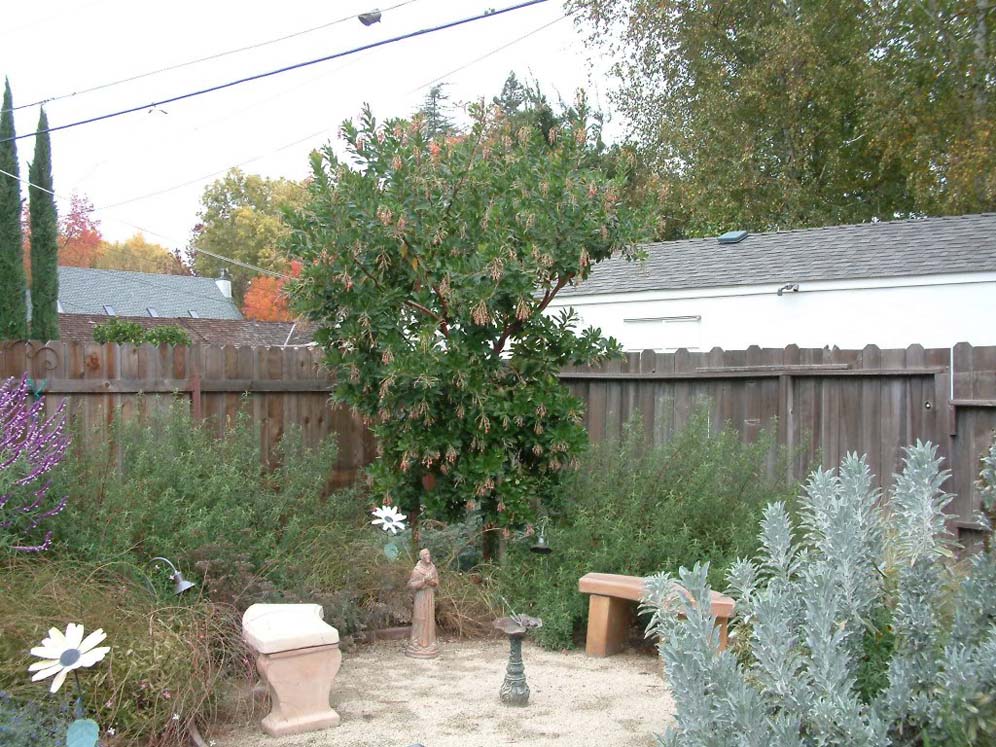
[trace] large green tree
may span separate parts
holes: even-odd
[[[953,214],[996,210],[996,3],[991,0],[932,0],[928,2],[875,3],[876,46],[868,80],[872,95],[866,130],[874,145],[903,168],[916,211],[934,214]]]
[[[599,362],[618,348],[595,329],[576,330],[573,314],[545,315],[544,310],[561,289],[588,276],[592,264],[631,247],[633,222],[619,200],[623,179],[610,177],[588,158],[593,142],[586,109],[579,105],[570,119],[546,133],[515,121],[493,107],[475,107],[471,129],[461,138],[430,138],[419,120],[378,123],[367,110],[358,127],[347,122],[342,129],[353,167],[340,161],[331,145],[314,154],[309,204],[297,215],[290,250],[304,260],[302,274],[290,290],[298,308],[321,326],[316,335],[339,379],[334,397],[361,413],[377,438],[382,453],[370,470],[376,493],[413,513],[425,507],[436,516],[460,516],[467,506],[480,511],[486,525],[506,528],[530,521],[585,441],[581,403],[560,384],[557,375],[564,365]]]
[[[23,263],[19,169],[16,145],[12,95],[9,81],[5,81],[2,109],[0,113],[0,170],[7,173],[0,173],[0,339],[26,339],[28,335],[26,299],[26,280]]]
[[[118,242],[103,242],[99,252],[92,266],[98,269],[122,270],[158,274],[191,275],[190,269],[183,264],[178,254],[156,243],[148,241],[142,233],[138,232],[126,240]]]
[[[31,338],[38,340],[54,340],[59,338],[58,313],[58,241],[59,229],[52,174],[52,158],[47,116],[43,108],[40,114],[35,143],[34,158],[29,167],[29,205],[30,227],[31,293],[32,308],[31,319]]]
[[[989,0],[872,3],[865,0],[797,0],[773,3],[756,0],[707,4],[696,0],[570,0],[570,5],[590,31],[592,43],[611,52],[620,86],[613,100],[629,121],[635,141],[688,212],[688,229],[696,234],[738,227],[756,229],[852,222],[912,213],[992,209],[993,98],[992,11]],[[973,185],[974,200],[955,199],[960,184]]]
[[[590,144],[585,154],[585,166],[603,170],[608,176],[621,178],[620,199],[640,221],[640,233],[649,240],[661,241],[679,237],[684,224],[684,213],[674,199],[666,181],[662,180],[630,144],[608,144],[602,139],[603,115],[593,111],[589,128]],[[500,94],[492,99],[493,104],[506,116],[512,119],[515,127],[524,126],[536,129],[542,135],[571,121],[579,114],[569,105],[562,101],[552,104],[538,81],[523,83],[512,71],[507,77]]]
[[[234,299],[241,306],[251,280],[259,274],[257,270],[241,267],[210,256],[207,252],[273,270],[282,271],[287,268],[287,260],[281,247],[289,232],[283,210],[300,206],[305,198],[305,187],[300,183],[284,179],[272,179],[245,173],[238,169],[233,169],[207,187],[202,197],[202,205],[190,244],[194,271],[201,276],[217,276],[223,267],[231,273]]]

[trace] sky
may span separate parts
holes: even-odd
[[[60,212],[65,210],[73,192],[90,198],[105,239],[122,240],[138,232],[174,250],[187,246],[205,186],[234,166],[269,177],[305,178],[309,151],[334,139],[342,120],[356,117],[366,101],[379,119],[408,115],[417,108],[434,82],[446,82],[446,93],[457,103],[497,95],[508,73],[539,81],[548,95],[572,99],[579,86],[586,89],[593,104],[611,116],[605,132],[610,140],[621,128],[609,113],[607,65],[593,54],[559,0],[549,0],[538,5],[148,110],[52,133],[53,174]],[[173,0],[167,4],[124,0],[53,0],[45,3],[10,3],[0,33],[0,74],[10,79],[15,107],[78,92],[45,105],[51,127],[138,106],[518,3],[514,0],[283,0]],[[93,87],[292,34],[294,38],[90,92]],[[16,111],[17,135],[33,132],[38,122],[38,105]],[[33,138],[17,141],[23,178],[32,155]],[[366,28],[354,16],[380,6],[383,21]]]

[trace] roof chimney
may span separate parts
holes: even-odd
[[[232,286],[231,277],[226,268],[223,268],[215,281],[217,286],[221,292],[226,298],[231,299],[232,297]]]

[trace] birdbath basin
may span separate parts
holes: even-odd
[[[509,659],[504,680],[499,693],[501,702],[507,705],[523,707],[527,705],[530,691],[526,680],[522,658],[522,640],[529,631],[542,626],[542,620],[524,615],[514,615],[500,618],[494,622],[494,627],[507,635],[510,642],[510,648]]]

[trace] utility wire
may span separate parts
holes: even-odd
[[[109,88],[126,83],[132,82],[163,73],[218,59],[235,54],[260,48],[328,28],[354,19],[358,16],[352,14],[321,25],[298,31],[287,35],[238,48],[232,49],[196,59],[160,68],[77,91],[54,96],[17,106],[5,111],[15,111],[66,99]],[[386,8],[381,12],[388,12],[410,4],[419,0],[406,0]]]
[[[453,75],[466,69],[489,57],[510,47],[542,31],[567,18],[567,15],[561,15],[553,20],[486,53],[430,81],[408,91],[409,94],[419,91],[441,82]]]
[[[325,133],[330,129],[326,127],[265,153],[257,155],[229,166],[187,181],[117,202],[96,207],[95,210],[103,210],[113,208],[165,194],[200,182],[206,179],[225,173],[233,168],[238,168],[307,141]],[[422,85],[407,92],[409,94],[419,91],[445,79],[544,30],[565,19],[567,15],[561,15],[553,20],[506,43]]]
[[[288,275],[228,257],[203,249],[195,249],[194,251],[237,266],[282,279],[291,279]],[[66,201],[70,199],[47,188],[35,184],[24,178],[0,169],[0,174],[13,178],[28,186],[38,189],[58,199]],[[176,241],[176,239],[123,220],[111,218],[111,220],[138,230],[146,234],[163,238],[170,241]]]
[[[234,168],[238,168],[312,139],[327,132],[329,128],[324,126],[323,128],[268,152],[251,157],[237,163],[187,181],[158,190],[116,202],[95,207],[94,210],[105,210],[140,201],[165,194],[189,186],[193,185],[215,176],[223,174]]]
[[[4,139],[0,143],[29,137],[48,132],[54,132],[97,122],[140,111],[144,111],[198,96],[226,89],[249,82],[263,79],[287,72],[387,45],[494,17],[543,3],[549,0],[527,0],[518,4],[434,26],[371,43],[333,54],[250,76],[161,100],[101,115],[78,121]]]
[[[297,85],[282,89],[277,93],[257,100],[246,106],[229,110],[221,116],[201,121],[193,126],[182,131],[175,131],[165,138],[157,140],[156,146],[161,149],[166,145],[175,144],[218,124],[240,116],[247,112],[256,110],[267,103],[281,98],[301,89],[306,88],[360,62],[362,58],[353,58]],[[115,151],[100,158],[83,171],[83,176],[76,178],[74,186],[84,183],[101,166],[125,158],[126,154]],[[136,141],[127,144],[126,148],[135,145]],[[319,134],[327,131],[323,129]]]

